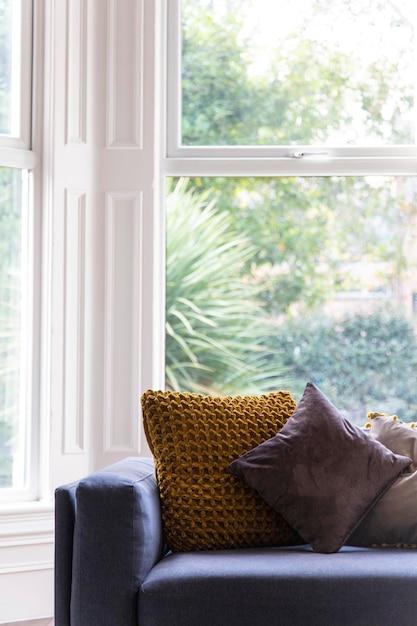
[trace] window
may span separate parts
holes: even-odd
[[[37,159],[31,149],[30,125],[31,113],[31,60],[32,6],[28,0],[0,0],[0,47],[1,51],[0,82],[0,306],[0,501],[6,501],[33,498],[35,489],[35,451],[33,443],[36,415],[32,400],[32,376],[34,308],[33,287],[35,272],[34,238],[35,222],[33,203],[33,184],[31,171]]]
[[[27,0],[1,0],[0,9],[1,64],[0,87],[1,100],[0,117],[0,124],[1,146],[5,146],[30,149],[30,114],[31,92],[31,45],[32,37],[31,18],[32,10],[31,3]]]
[[[413,1],[358,0],[274,2],[229,0],[168,0],[167,157],[162,164],[168,179],[167,206],[167,267],[166,382],[171,388],[224,393],[266,390],[286,386],[298,398],[307,380],[314,380],[352,420],[362,424],[369,409],[397,413],[405,420],[417,419],[417,407],[408,390],[417,373],[417,259],[414,251],[417,235],[417,187],[415,33],[417,10]]]
[[[322,146],[323,150],[303,155],[323,161],[338,156],[381,156],[380,147],[385,147],[385,154],[401,156],[416,155],[409,147],[415,144],[415,79],[414,32],[416,9],[412,2],[364,1],[339,0],[333,3],[299,0],[289,5],[285,2],[171,0],[168,4],[170,34],[168,85],[168,155],[241,155],[244,146],[246,156],[278,156],[298,159],[306,146]]]

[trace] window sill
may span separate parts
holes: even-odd
[[[0,549],[13,546],[33,544],[43,544],[53,542],[54,526],[54,508],[51,500],[44,500],[44,501],[4,504],[0,505]]]

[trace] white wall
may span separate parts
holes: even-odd
[[[45,0],[45,135],[43,161],[44,199],[44,306],[42,427],[49,441],[43,452],[44,499],[40,502],[13,508],[0,515],[0,623],[53,615],[53,509],[50,497],[55,487],[129,455],[149,454],[140,427],[139,395],[145,388],[158,386],[158,365],[154,355],[160,352],[159,338],[162,315],[157,305],[159,289],[155,274],[158,270],[159,211],[153,208],[158,182],[155,178],[155,75],[154,14],[159,0]]]

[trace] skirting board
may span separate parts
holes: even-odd
[[[0,625],[38,619],[49,619],[53,614],[53,591],[54,585],[53,568],[49,569],[41,569],[37,571],[16,572],[4,574],[3,572],[0,577]],[[37,626],[36,621],[34,626]]]

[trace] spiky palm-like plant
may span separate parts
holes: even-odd
[[[187,179],[181,179],[168,191],[167,206],[166,329],[166,384],[169,389],[213,393],[258,393],[271,390],[284,383],[283,370],[277,371],[276,362],[266,344],[265,339],[272,330],[265,316],[257,287],[243,272],[246,261],[255,253],[245,237],[235,231],[229,215],[216,210],[214,202],[209,202],[206,194],[199,194],[189,186]]]

